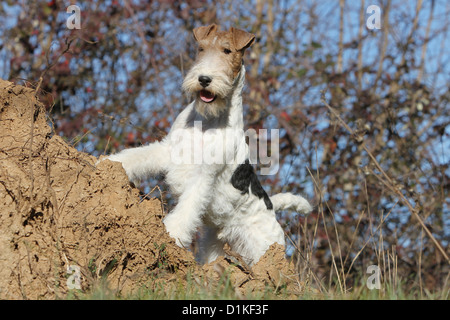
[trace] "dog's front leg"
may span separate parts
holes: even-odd
[[[112,161],[121,162],[130,181],[134,181],[165,172],[170,164],[170,150],[168,145],[164,140],[161,142],[155,142],[146,146],[134,148],[126,149],[116,154],[111,155],[106,158]]]
[[[202,223],[202,217],[206,210],[213,196],[214,178],[214,173],[207,169],[211,166],[200,166],[185,179],[185,188],[178,199],[178,203],[174,209],[165,217],[163,221],[169,234],[176,240],[177,245],[184,247],[189,246],[197,229]]]

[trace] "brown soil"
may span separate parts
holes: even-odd
[[[284,248],[274,244],[260,262],[250,269],[229,258],[219,258],[216,262],[203,266],[197,265],[191,252],[178,247],[166,232],[162,220],[164,213],[159,200],[140,197],[138,189],[131,186],[121,165],[107,160],[95,166],[97,159],[70,146],[59,136],[54,134],[48,124],[50,120],[41,103],[35,99],[35,91],[0,79],[0,299],[44,299],[65,298],[69,292],[67,281],[70,275],[67,271],[69,266],[78,266],[81,272],[81,292],[87,292],[104,279],[115,294],[128,295],[141,288],[151,288],[158,283],[167,285],[171,282],[183,285],[189,276],[206,281],[210,287],[224,274],[230,272],[231,282],[238,295],[251,291],[262,290],[268,286],[274,288],[284,287],[294,294],[298,288],[293,269],[284,257]]]

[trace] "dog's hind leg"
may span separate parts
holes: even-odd
[[[218,239],[218,235],[219,229],[213,226],[204,226],[202,232],[202,236],[200,242],[200,249],[198,258],[201,263],[209,263],[215,260],[220,256],[226,255],[223,249],[225,243]]]

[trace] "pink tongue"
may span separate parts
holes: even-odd
[[[214,100],[214,94],[206,90],[201,90],[200,92],[200,96],[201,100],[207,103],[208,103]]]

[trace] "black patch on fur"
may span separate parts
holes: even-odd
[[[233,174],[231,178],[231,183],[233,187],[239,190],[244,194],[248,193],[251,187],[252,193],[260,199],[263,198],[267,209],[271,210],[273,209],[273,205],[269,197],[263,188],[251,164],[249,164],[249,160],[246,160],[244,164],[240,164]]]

